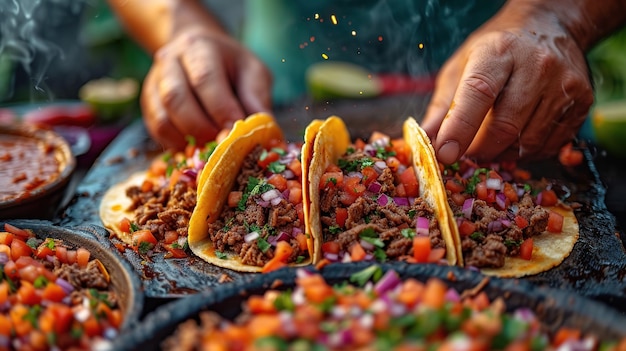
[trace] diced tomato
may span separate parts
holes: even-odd
[[[487,189],[487,195],[486,202],[491,204],[496,202],[496,190],[494,189]]]
[[[48,245],[48,240],[52,240],[53,239],[48,239],[38,246],[35,255],[38,258],[44,259],[48,256],[53,256],[55,255],[55,251],[51,249]]]
[[[462,206],[464,203],[466,199],[465,195],[464,195],[461,193],[453,193],[450,195],[450,199],[458,206]]]
[[[194,143],[188,143],[185,148],[184,153],[187,158],[191,158],[194,154],[197,148],[195,144],[194,146]]]
[[[541,201],[540,205],[542,206],[546,206],[548,207],[556,205],[558,202],[558,198],[555,192],[551,189],[546,189],[548,190],[543,190],[541,193]]]
[[[270,260],[263,266],[262,271],[262,273],[268,273],[272,271],[274,271],[287,266],[287,263],[281,260],[279,260],[274,258]]]
[[[43,290],[41,298],[48,301],[58,302],[61,302],[67,295],[61,286],[58,285],[53,282],[49,282],[45,287]]]
[[[298,203],[295,207],[299,221],[301,222],[299,223],[304,223],[304,214],[303,205],[302,203]]]
[[[416,177],[415,171],[413,167],[408,167],[404,172],[399,175],[399,180],[404,186],[406,193],[406,197],[415,197],[419,196],[419,183]]]
[[[334,241],[328,241],[322,244],[322,250],[324,253],[328,253],[337,254],[340,252],[340,246],[338,242]]]
[[[132,233],[132,240],[133,246],[137,249],[143,244],[141,243],[146,243],[151,246],[149,247],[153,247],[157,244],[157,240],[154,236],[150,230],[147,229],[138,230]],[[67,255],[69,256],[69,250]]]
[[[179,234],[174,230],[169,230],[164,233],[164,238],[163,242],[166,244],[170,244],[178,240]]]
[[[277,312],[276,308],[272,300],[258,295],[252,295],[247,299],[246,304],[250,312],[254,314],[273,313]]]
[[[531,174],[529,171],[517,168],[518,169],[513,170],[513,177],[516,182],[521,183],[525,182],[531,179]]]
[[[13,234],[8,232],[0,232],[0,244],[6,245],[10,245],[13,239]]]
[[[510,183],[506,182],[504,185],[503,192],[506,197],[511,203],[515,203],[519,201],[519,199],[516,191]]]
[[[265,169],[271,163],[279,160],[280,156],[277,152],[273,151],[270,151],[262,153],[261,157],[257,162],[257,163],[261,168]]]
[[[234,208],[237,207],[243,196],[243,192],[239,191],[231,191],[228,196],[227,203],[230,208]]]
[[[476,197],[481,200],[486,201],[488,196],[488,190],[485,182],[480,182],[476,184],[475,189],[476,193]]]
[[[399,138],[392,140],[392,147],[396,154],[395,156],[401,163],[406,165],[411,164],[411,150],[409,146],[408,146],[403,138]]]
[[[443,259],[445,257],[446,253],[446,249],[444,248],[432,248],[430,253],[428,257],[428,262],[431,263],[436,263]]]
[[[124,217],[120,222],[119,227],[120,225],[120,230],[125,233],[130,233],[131,229],[131,220],[126,217]]]
[[[579,340],[581,336],[581,331],[576,329],[565,327],[561,327],[556,333],[553,340],[553,345],[558,347],[559,346],[565,342],[569,340]]]
[[[34,234],[24,229],[18,228],[8,223],[5,223],[4,227],[5,231],[17,236],[23,239],[23,240],[27,240],[29,238],[34,236]]]
[[[466,220],[462,220],[460,224],[459,225],[459,234],[462,236],[468,236],[475,232],[476,230],[476,225],[472,221]]]
[[[267,183],[273,185],[278,191],[282,192],[287,189],[287,180],[280,174],[273,174],[268,178]]]
[[[155,158],[150,165],[149,170],[149,174],[155,176],[155,177],[164,176],[166,175],[168,166],[167,162],[165,161],[161,158]]]
[[[413,256],[418,263],[427,263],[431,250],[431,245],[429,237],[425,236],[417,236],[413,238]]]
[[[86,268],[89,261],[90,256],[90,252],[86,249],[81,247],[76,250],[77,254],[76,261],[79,267]]]
[[[14,261],[18,259],[19,257],[24,256],[31,256],[34,250],[23,241],[21,240],[13,240],[11,244],[11,252],[12,256],[11,257]]]
[[[397,172],[401,164],[398,158],[391,156],[386,159],[386,163],[392,172]]]
[[[363,175],[362,183],[367,186],[378,179],[378,173],[373,167],[369,166],[368,167],[364,167],[361,172]]]
[[[97,336],[101,334],[101,327],[99,323],[93,314],[92,313],[83,323],[83,329],[86,334],[90,337],[92,337]]]
[[[571,142],[561,147],[559,155],[559,159],[560,163],[564,166],[569,167],[577,166],[581,164],[584,158],[582,151],[574,149]]]
[[[430,307],[434,309],[438,309],[442,307],[446,301],[445,300],[445,294],[448,288],[444,282],[436,278],[430,278],[426,283],[422,296],[422,300],[421,303],[425,306]]]
[[[67,262],[68,264],[72,264],[76,263],[77,258],[77,254],[76,250],[67,250],[67,255],[66,253],[67,258]]]
[[[11,321],[8,316],[4,315],[0,315],[0,335],[2,335],[8,338],[11,334],[12,324],[11,326]]]
[[[47,308],[51,310],[54,317],[55,322],[54,327],[55,332],[59,334],[65,332],[69,330],[74,317],[73,313],[70,307],[62,304],[52,304]]]
[[[521,229],[528,227],[529,223],[527,219],[526,218],[519,215],[516,215],[514,219],[515,222],[517,226]]]
[[[67,248],[63,246],[57,246],[55,249],[55,251],[57,259],[62,263],[67,263]]]
[[[339,227],[343,228],[345,227],[345,223],[348,216],[348,213],[347,208],[340,207],[336,207],[335,213],[336,215],[336,222]]]
[[[451,178],[453,179],[448,179],[445,184],[445,188],[454,194],[455,193],[459,193],[465,190],[465,186],[457,179]]]
[[[295,177],[300,178],[302,174],[302,165],[300,161],[301,160],[295,159],[293,161],[288,164],[287,168],[293,172],[295,176]]]
[[[354,143],[354,148],[357,150],[363,150],[365,148],[366,144],[364,140],[360,138],[357,138]]]
[[[302,202],[302,188],[300,187],[296,187],[294,188],[290,188],[289,193],[289,202],[293,204],[298,204]]]
[[[319,188],[322,189],[326,188],[339,187],[343,186],[343,172],[339,171],[337,172],[325,172],[320,179],[320,181]]]
[[[26,317],[29,312],[29,308],[24,304],[18,304],[9,309],[9,314],[13,328],[17,336],[24,336],[28,334],[33,328],[32,324],[28,320]]]
[[[563,228],[563,223],[564,217],[560,214],[554,211],[549,211],[549,215],[547,227],[547,231],[551,232],[552,233],[561,233]]]
[[[502,177],[501,176],[496,170],[492,169],[488,171],[488,178],[493,179],[500,179],[498,180],[502,181]]]
[[[14,261],[10,260],[4,266],[4,272],[6,276],[10,278],[16,280],[19,276],[19,272],[17,267]]]
[[[274,254],[274,259],[276,259],[280,260],[284,262],[288,262],[287,261],[293,252],[293,249],[289,243],[290,242],[284,241],[278,241],[276,247]]]
[[[41,298],[34,287],[30,282],[26,281],[21,281],[21,285],[17,291],[17,295],[18,301],[26,305],[32,306],[41,303]]]
[[[362,246],[361,246],[359,242],[354,242],[350,248],[350,255],[351,261],[355,262],[360,261],[364,259],[366,255],[366,253]]]
[[[396,297],[399,302],[404,304],[411,308],[420,301],[424,290],[424,283],[414,278],[408,278],[401,287],[400,291]]]
[[[4,303],[8,302],[9,296],[10,288],[7,282],[8,281],[4,281],[0,282],[0,304],[4,304]]]
[[[338,199],[343,205],[348,206],[349,206],[355,202],[358,197],[357,195],[354,195],[345,191],[347,192],[341,192]]]
[[[343,189],[351,195],[352,195],[356,197],[360,196],[364,193],[366,189],[365,185],[361,183],[361,179],[358,177],[345,177],[344,180],[344,184]]]
[[[533,244],[533,239],[532,237],[523,241],[520,247],[520,256],[522,259],[529,260],[532,258]]]
[[[183,258],[188,257],[186,253],[183,249],[179,247],[175,247],[170,244],[166,245],[162,246],[169,252],[166,254],[166,258]]]
[[[307,251],[308,249],[308,244],[307,235],[303,233],[298,233],[297,235],[296,233],[295,239],[297,240],[299,247],[300,250],[303,251]]]
[[[401,184],[396,185],[395,192],[396,190],[396,195],[399,197],[407,197],[407,194],[405,189],[404,184],[400,183]]]

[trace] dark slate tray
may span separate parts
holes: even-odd
[[[570,194],[569,200],[581,204],[575,213],[580,225],[580,237],[571,254],[561,265],[547,272],[524,278],[525,281],[558,289],[566,289],[603,302],[626,313],[626,254],[616,229],[615,217],[607,210],[605,203],[606,190],[601,181],[590,153],[585,149],[585,163],[575,168],[564,168],[556,160],[552,160],[528,165],[534,176],[555,179],[561,184],[560,191]],[[105,150],[79,185],[75,196],[62,214],[55,222],[63,226],[72,226],[88,224],[102,225],[97,213],[101,197],[110,186],[126,178],[134,172],[146,169],[150,161],[161,149],[150,139],[142,123],[137,121],[126,128]],[[143,278],[146,297],[152,298],[174,298],[213,288],[220,284],[220,278],[224,274],[234,281],[249,280],[254,274],[239,273],[216,267],[196,258],[164,260],[160,255],[152,261],[146,261],[127,249],[125,255]],[[306,124],[303,120],[278,118],[286,133],[288,138],[297,139]],[[332,109],[315,112],[325,116],[334,113]],[[381,123],[373,119],[372,130]],[[359,130],[354,130],[354,136],[368,136],[359,134]],[[348,117],[346,121],[354,121],[355,117]],[[379,128],[393,135],[388,129]]]

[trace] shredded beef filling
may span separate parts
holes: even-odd
[[[291,235],[295,228],[304,229],[304,225],[299,219],[295,206],[284,199],[278,204],[265,207],[258,203],[258,196],[249,196],[245,203],[245,208],[241,209],[237,207],[232,208],[225,204],[220,216],[215,222],[208,224],[209,237],[214,244],[215,250],[221,252],[234,252],[240,256],[243,264],[255,266],[264,266],[274,255],[274,247],[270,245],[262,245],[283,232],[288,233],[288,240],[293,250],[288,262],[297,262],[299,257],[308,257],[308,250],[301,250],[297,240]],[[245,192],[250,178],[264,179],[263,171],[257,163],[263,148],[259,146],[247,156],[234,186],[233,191]],[[260,235],[260,239],[245,242],[245,236],[253,231],[257,231]]]
[[[360,235],[365,231],[375,231],[384,244],[384,249],[387,259],[400,259],[413,255],[413,239],[402,234],[402,229],[416,227],[416,219],[423,216],[429,220],[429,237],[433,248],[445,248],[445,243],[440,230],[433,210],[427,202],[421,198],[415,198],[414,202],[408,206],[400,206],[390,199],[383,207],[378,201],[378,194],[366,194],[356,199],[354,203],[347,206],[341,202],[342,195],[345,191],[336,187],[326,187],[320,191],[320,197],[321,217],[324,242],[337,241],[340,245],[341,251],[348,252],[353,243],[360,241]],[[385,194],[393,198],[397,195],[395,189],[393,172],[388,168],[384,168],[376,180],[381,184],[380,194]],[[347,208],[348,216],[345,222],[345,227],[337,234],[336,207]],[[367,157],[363,152],[358,151],[343,157],[347,161],[352,161],[360,158]]]
[[[519,248],[523,240],[542,233],[547,226],[549,214],[544,208],[535,205],[530,194],[526,193],[517,204],[517,209],[515,214],[509,209],[500,211],[481,200],[474,201],[471,219],[476,226],[476,230],[474,234],[462,237],[461,242],[465,265],[482,268],[491,267],[496,268],[504,266],[505,256],[515,256],[519,254]],[[521,230],[513,219],[517,214],[528,221],[529,226]],[[462,213],[461,208],[448,198],[454,213]]]

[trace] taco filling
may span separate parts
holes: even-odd
[[[294,143],[290,143],[266,149],[259,145],[245,157],[243,164],[221,213],[216,220],[208,222],[208,234],[218,258],[227,259],[226,252],[232,252],[239,256],[242,264],[246,265],[270,268],[268,264],[279,264],[302,263],[310,260],[303,216],[302,201],[302,167],[300,161],[300,146]]]
[[[337,162],[328,166],[324,171],[319,184],[319,204],[323,243],[321,248],[323,257],[331,262],[338,261],[346,262],[366,260],[406,260],[412,262],[436,262],[446,257],[446,248],[433,207],[420,196],[420,188],[418,179],[411,161],[411,154],[403,139],[392,140],[387,136],[375,132],[368,144],[360,140],[349,146]]]
[[[550,235],[560,235],[563,231],[564,215],[551,207],[559,203],[556,193],[547,182],[531,182],[529,173],[515,167],[513,163],[494,164],[484,167],[468,159],[464,159],[444,169],[443,174],[449,204],[454,213],[460,236],[465,265],[481,268],[500,268],[505,266],[507,257],[514,257],[529,261],[533,258],[534,240],[546,232]],[[563,248],[562,259],[569,254],[569,248]],[[565,216],[574,216],[566,212]]]

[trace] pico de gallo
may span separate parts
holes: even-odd
[[[100,342],[105,343],[116,337],[124,316],[118,305],[116,294],[111,290],[109,274],[100,261],[93,258],[87,249],[71,247],[61,240],[50,238],[39,238],[29,231],[5,223],[4,231],[0,231],[0,262],[2,266],[0,288],[0,350],[90,350]]]
[[[547,231],[553,233],[562,233],[564,216],[548,208],[559,204],[560,199],[547,181],[532,181],[530,172],[519,168],[512,162],[484,165],[480,165],[465,157],[460,161],[447,167],[441,166],[442,174],[447,194],[448,201],[455,215],[460,237],[465,265],[481,268],[486,267],[502,267],[506,256],[516,256],[528,260],[532,259],[533,245],[533,237]]]
[[[290,264],[309,261],[308,236],[305,230],[302,196],[302,181],[301,144],[277,141],[266,150],[259,145],[246,157],[240,172],[237,176],[235,184],[221,213],[219,219],[209,224],[208,234],[215,247],[217,258],[228,259],[227,253],[234,253],[239,256],[244,265],[263,267],[262,272],[268,272]]]
[[[492,301],[483,290],[474,294],[465,294],[454,289],[438,278],[430,278],[424,282],[413,278],[401,279],[392,269],[384,273],[378,266],[372,266],[351,276],[349,282],[331,285],[319,274],[301,269],[297,271],[296,286],[291,290],[268,290],[262,295],[251,295],[242,304],[242,313],[232,321],[224,319],[215,312],[205,311],[200,313],[200,323],[190,319],[180,325],[175,333],[161,344],[165,350],[407,350],[608,350],[626,347],[626,339],[619,344],[602,342],[573,328],[563,327],[551,335],[545,332],[540,321],[530,309],[521,308],[509,313],[502,297]]]
[[[373,133],[368,144],[359,138],[349,147],[337,163],[328,166],[320,180],[320,206],[323,236],[322,253],[324,262],[337,262],[403,260],[422,263],[440,261],[445,258],[446,248],[433,209],[427,201],[420,197],[420,185],[412,163],[411,152],[404,139],[391,139],[382,133]]]
[[[187,241],[189,220],[196,205],[197,187],[197,179],[205,164],[217,145],[214,141],[198,147],[193,138],[188,138],[188,144],[183,152],[167,152],[163,156],[153,160],[147,172],[146,178],[141,185],[128,187],[125,195],[133,200],[129,210],[134,212],[134,216],[130,218],[126,217],[121,220],[120,229],[132,236],[132,249],[143,255],[148,257],[157,252],[165,252],[165,258],[186,258],[189,253]],[[125,245],[117,244],[121,251],[125,250]]]

